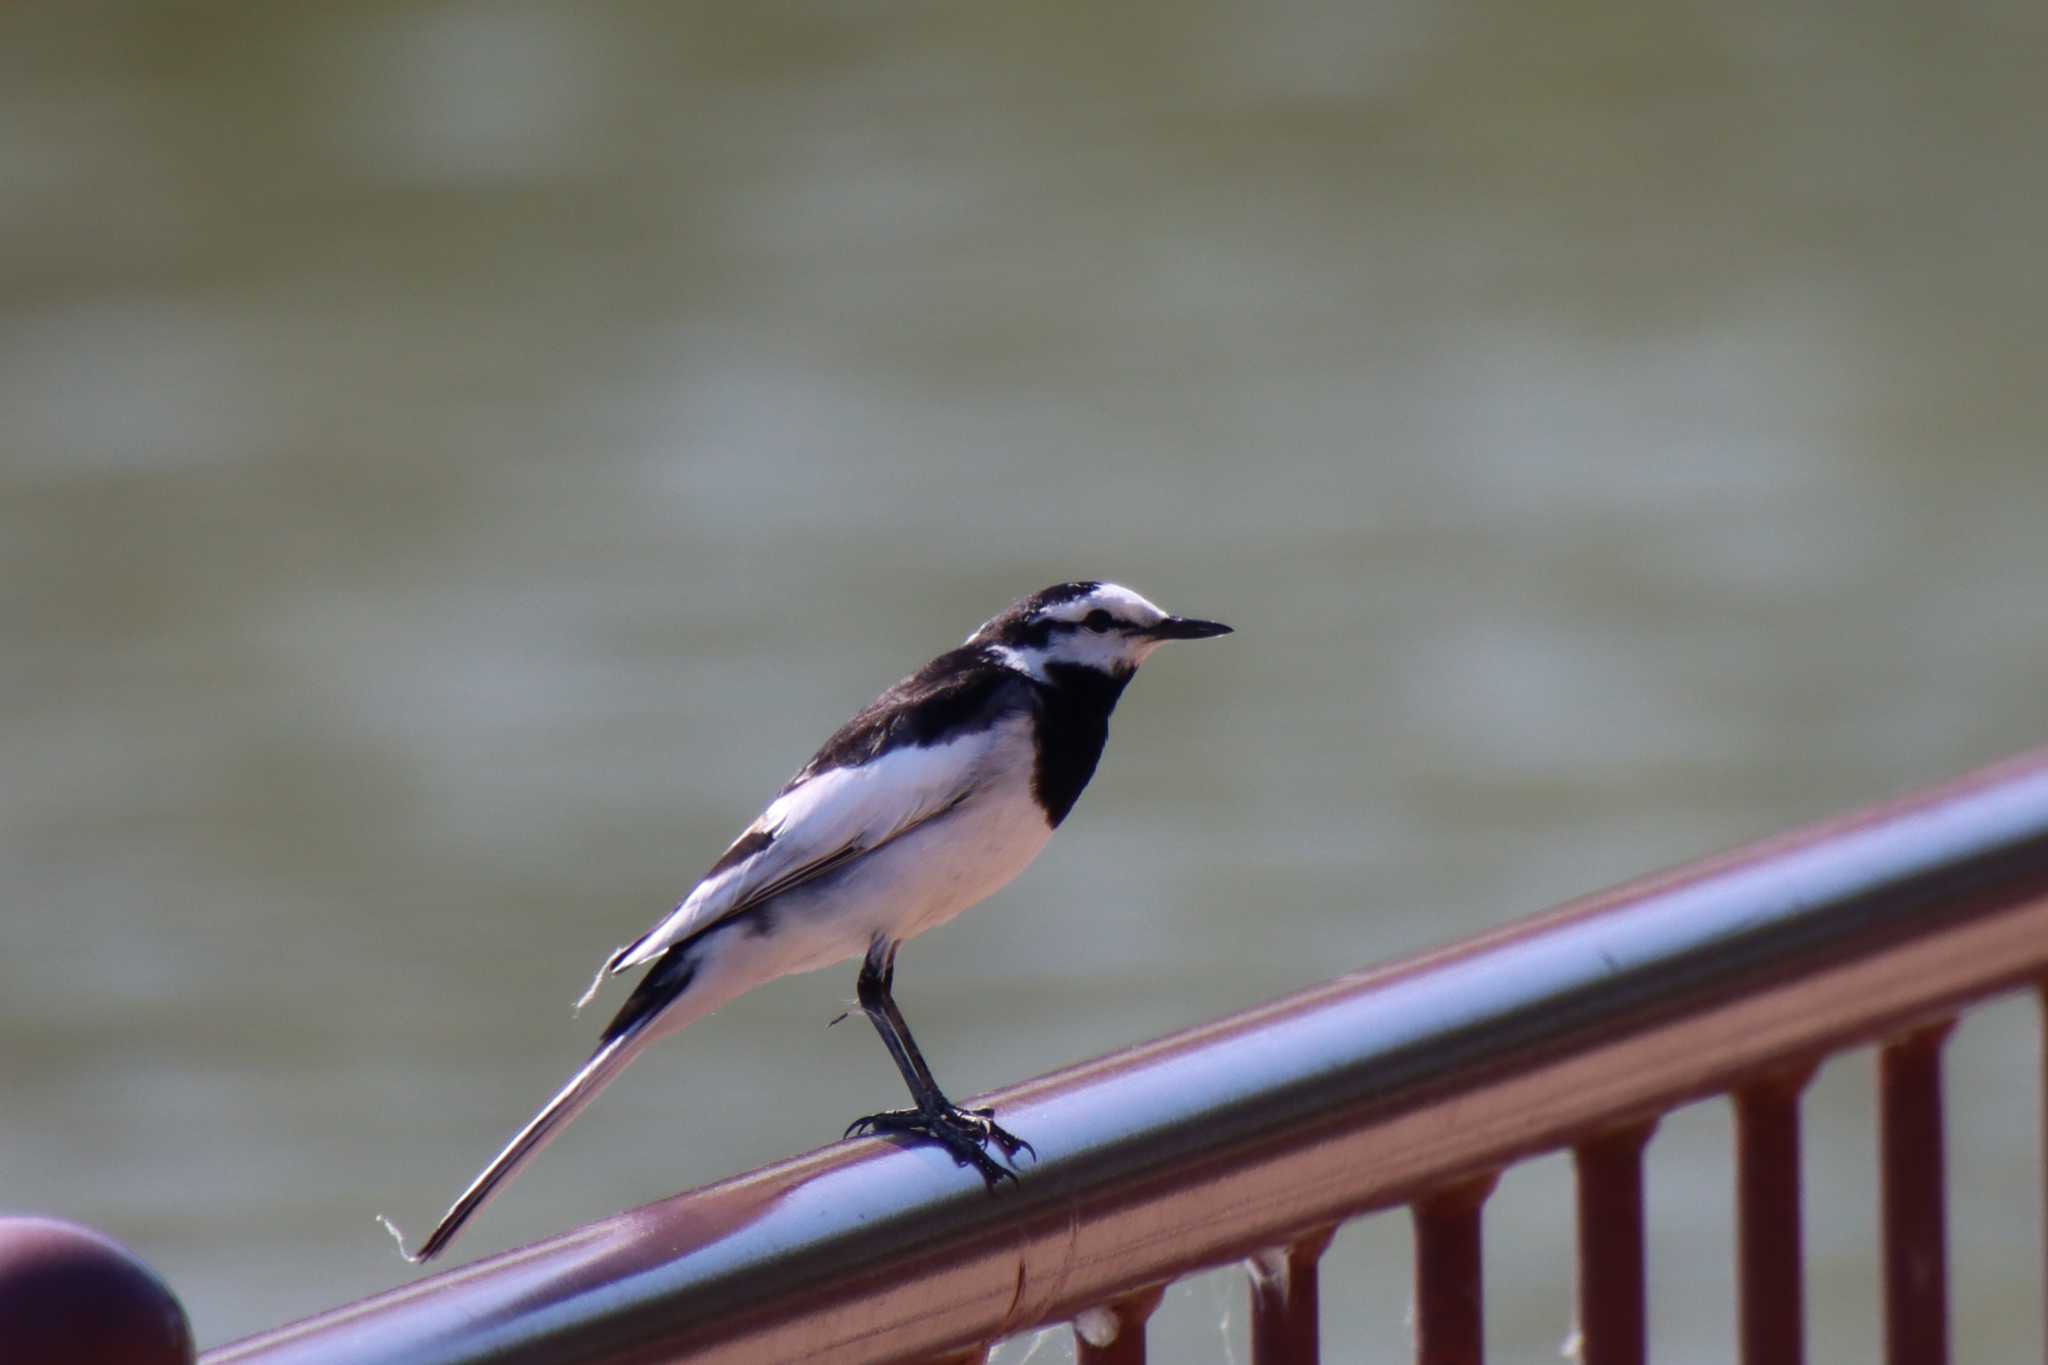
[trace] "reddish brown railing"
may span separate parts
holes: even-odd
[[[1580,1354],[1591,1365],[1642,1361],[1646,1349],[1642,1155],[1659,1115],[1699,1098],[1731,1094],[1737,1117],[1739,1341],[1749,1365],[1803,1359],[1797,1098],[1822,1057],[1866,1042],[1880,1044],[1883,1254],[1889,1359],[1895,1365],[1944,1361],[1947,1340],[1939,1046],[1959,1009],[2048,979],[2048,752],[1895,803],[1602,895],[1450,949],[1352,977],[993,1096],[1007,1124],[1036,1142],[1040,1161],[993,1197],[940,1151],[849,1141],[209,1353],[206,1365],[307,1362],[978,1360],[991,1342],[1047,1324],[1074,1323],[1082,1362],[1142,1361],[1145,1320],[1172,1279],[1240,1259],[1250,1264],[1253,1355],[1261,1363],[1316,1358],[1318,1257],[1342,1221],[1405,1204],[1414,1220],[1418,1357],[1425,1362],[1477,1362],[1482,1352],[1481,1218],[1488,1191],[1503,1166],[1565,1148],[1577,1158]]]

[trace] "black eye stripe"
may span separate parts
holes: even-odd
[[[1044,649],[1055,634],[1070,635],[1086,630],[1098,634],[1127,628],[1131,625],[1104,608],[1095,608],[1079,619],[1064,619],[1039,615],[1007,628],[1001,637],[1005,643],[1016,646]]]

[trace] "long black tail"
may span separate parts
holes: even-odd
[[[580,1114],[653,1037],[649,1030],[655,1019],[684,993],[695,974],[695,964],[682,944],[663,957],[641,981],[606,1030],[599,1048],[540,1111],[517,1133],[459,1197],[415,1253],[402,1253],[415,1264],[431,1260],[450,1244],[465,1224],[567,1124]]]

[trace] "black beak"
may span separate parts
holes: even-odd
[[[1209,638],[1232,633],[1232,628],[1219,622],[1174,616],[1169,616],[1152,627],[1148,633],[1157,639],[1184,640]]]

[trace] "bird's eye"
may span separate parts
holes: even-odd
[[[1107,631],[1113,623],[1113,618],[1110,613],[1103,609],[1098,608],[1090,612],[1084,619],[1084,625],[1090,630],[1098,633]]]

